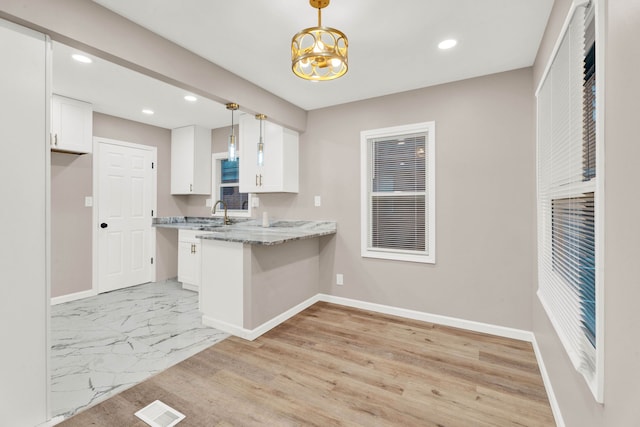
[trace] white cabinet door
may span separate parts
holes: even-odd
[[[172,130],[171,151],[171,194],[178,195],[201,194],[211,194],[211,130],[197,126],[188,126]]]
[[[198,270],[198,258],[196,255],[196,243],[189,241],[180,241],[178,248],[178,281],[182,283],[184,287],[189,289],[193,287],[197,289],[199,282],[198,277],[199,275]],[[197,252],[199,252],[199,248],[197,248]]]
[[[82,154],[92,152],[92,105],[88,103],[57,95],[52,95],[51,124],[51,147],[53,151],[57,151]]]
[[[298,193],[298,133],[265,120],[263,132],[264,152],[264,164],[260,167],[257,162],[258,156],[258,144],[260,132],[260,121],[249,115],[245,115],[240,117],[240,192],[253,193],[286,192]]]
[[[260,171],[257,164],[257,144],[259,137],[259,122],[251,115],[241,115],[239,122],[239,155],[240,159],[239,182],[240,192],[245,193],[258,193],[260,190],[258,179]]]
[[[201,241],[194,236],[201,235],[202,231],[186,230],[179,230],[178,255],[178,281],[183,284],[183,288],[191,290],[198,291],[200,286],[201,252]]]

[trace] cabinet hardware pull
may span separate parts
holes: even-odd
[[[193,184],[190,184],[190,192],[193,192]]]
[[[54,146],[57,146],[58,144],[58,138],[57,134],[55,134],[54,139]]]
[[[255,185],[257,188],[258,184],[258,176],[256,173],[255,178]]]
[[[260,173],[260,178],[259,183],[260,181],[260,186],[264,185],[262,183],[262,176]]]

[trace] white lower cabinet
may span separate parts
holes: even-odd
[[[201,253],[201,241],[194,236],[198,235],[202,235],[202,231],[190,230],[183,230],[179,230],[178,247],[178,281],[182,283],[184,289],[199,291],[200,285]]]

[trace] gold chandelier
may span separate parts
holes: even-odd
[[[330,0],[308,0],[311,6],[318,9],[318,26],[304,29],[297,33],[292,39],[292,71],[301,78],[313,81],[322,81],[335,79],[345,74],[348,69],[348,40],[345,34],[336,29],[322,26],[321,17],[321,9],[329,5]]]

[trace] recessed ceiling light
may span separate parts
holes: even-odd
[[[143,108],[142,113],[149,115],[153,115],[154,113],[154,111],[150,109],[144,109]]]
[[[197,97],[192,95],[188,95],[184,96],[184,98],[186,101],[193,102],[197,101]]]
[[[84,55],[80,54],[73,54],[72,57],[75,60],[82,63],[92,63],[92,59]]]
[[[444,50],[452,48],[457,45],[457,40],[453,39],[446,39],[448,40],[444,40],[439,43],[438,46],[440,49]]]

